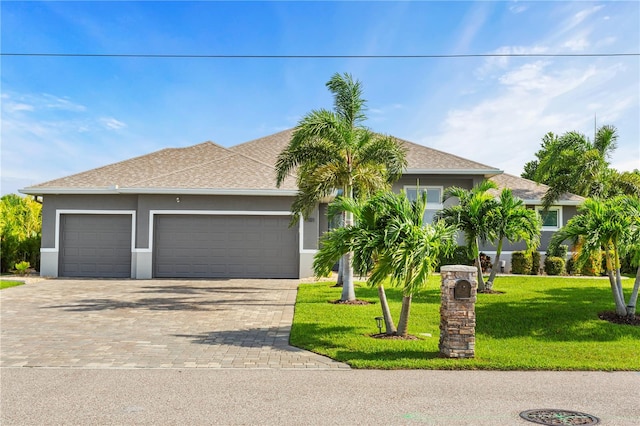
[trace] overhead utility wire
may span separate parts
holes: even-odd
[[[229,55],[219,54],[215,55],[179,54],[103,54],[81,53],[29,53],[3,52],[0,56],[31,57],[104,57],[137,58],[214,58],[247,59],[339,59],[343,58],[366,59],[399,59],[442,58],[477,58],[500,57],[611,57],[640,56],[640,53],[595,53],[561,54],[527,53],[520,54],[516,53],[470,54],[436,54],[414,55]]]

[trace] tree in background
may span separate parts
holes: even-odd
[[[326,85],[334,98],[334,110],[313,110],[301,119],[295,129],[291,140],[276,162],[277,176],[277,185],[280,186],[291,172],[297,171],[298,193],[292,206],[294,224],[298,219],[298,213],[306,217],[324,197],[333,196],[339,190],[346,199],[365,198],[381,189],[389,188],[391,183],[399,178],[406,163],[404,150],[395,139],[374,133],[362,125],[365,120],[366,101],[362,97],[361,82],[353,80],[352,75],[335,73]],[[342,259],[344,272],[342,301],[355,301],[352,264],[352,253],[347,252]],[[351,226],[353,222],[352,213],[346,212],[343,226]]]
[[[573,217],[552,237],[551,244],[555,246],[566,240],[570,240],[579,248],[576,261],[578,267],[589,261],[594,254],[599,258],[602,252],[606,261],[606,273],[609,278],[616,309],[616,314],[620,316],[634,316],[640,287],[640,201],[637,197],[627,196],[618,196],[602,200],[589,198],[578,208],[579,214]],[[622,277],[620,267],[620,257],[627,253],[631,253],[633,261],[638,267],[635,283],[628,303],[626,303],[622,285]]]
[[[354,253],[353,262],[354,267],[361,275],[369,274],[368,284],[378,287],[388,334],[392,334],[394,329],[393,321],[386,305],[384,294],[383,283],[390,279],[390,284],[402,288],[403,296],[401,312],[395,334],[403,337],[407,334],[412,297],[425,286],[430,275],[435,269],[441,254],[453,251],[455,228],[442,222],[431,225],[422,223],[426,206],[426,192],[413,202],[408,200],[404,192],[397,194],[385,192],[360,203],[347,199],[338,199],[332,209],[349,211],[358,218],[354,224],[328,232],[323,238],[321,248],[314,258],[314,269],[317,275],[323,276],[341,255],[350,251]]]
[[[620,172],[610,167],[609,162],[611,156],[617,147],[618,134],[615,126],[605,125],[597,129],[593,142],[584,135],[574,131],[567,132],[560,136],[548,132],[542,139],[541,148],[536,154],[536,159],[525,164],[524,171],[521,176],[550,186],[543,198],[544,207],[548,207],[558,200],[563,193],[571,193],[585,197],[609,197],[622,194],[633,195],[640,195],[640,175],[637,171],[631,172]]]
[[[14,269],[16,263],[24,261],[29,262],[32,267],[39,269],[41,230],[41,204],[27,197],[22,197],[15,194],[4,195],[0,200],[0,232],[1,268],[2,272],[8,272]]]
[[[493,226],[493,215],[489,214],[498,207],[498,202],[489,190],[498,188],[495,183],[486,180],[469,190],[458,187],[450,187],[445,190],[444,200],[454,197],[458,198],[459,203],[445,208],[436,214],[436,221],[443,221],[447,224],[455,227],[464,233],[470,259],[474,259],[477,269],[479,291],[485,291],[486,287],[483,276],[479,247],[481,242],[486,242],[491,238]]]

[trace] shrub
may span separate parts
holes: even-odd
[[[633,265],[631,252],[627,254],[627,255],[621,258],[621,272],[627,274],[634,274],[637,270],[637,265],[635,266]]]
[[[15,266],[16,273],[20,275],[26,275],[27,271],[30,267],[31,266],[29,262],[23,261],[22,262],[16,263]]]
[[[472,265],[474,261],[469,259],[467,247],[463,246],[457,246],[451,254],[447,256],[441,255],[439,259],[437,270],[439,271],[439,267],[443,265]]]
[[[532,275],[538,275],[540,270],[541,257],[540,252],[536,251],[532,252],[531,253],[532,264],[531,268],[530,273]]]
[[[8,272],[18,263],[22,261],[28,262],[38,270],[40,262],[41,220],[41,205],[31,199],[13,194],[8,194],[0,198],[0,251],[2,255],[0,259],[0,267],[2,272]]]
[[[566,259],[568,252],[568,245],[562,244],[561,243],[551,255],[553,257],[559,257],[563,259],[563,260]]]
[[[580,269],[580,274],[587,276],[599,276],[606,270],[603,268],[602,259],[603,256],[593,255],[588,260]]]
[[[547,257],[559,257],[565,259],[566,259],[568,252],[568,245],[563,244],[557,245],[555,245],[549,244],[546,254]]]
[[[566,272],[566,273],[570,275],[574,275],[577,271],[575,269],[575,260],[571,256],[566,262],[565,266]]]
[[[485,272],[489,269],[491,269],[493,265],[491,262],[491,258],[487,255],[486,254],[481,252],[480,255],[480,260],[482,271]]]
[[[511,262],[511,272],[514,274],[528,274],[531,270],[532,266],[532,262],[531,255],[523,251],[516,251],[512,253]]]
[[[560,275],[563,273],[565,262],[563,258],[555,256],[548,256],[545,260],[544,265],[545,273],[548,275]]]

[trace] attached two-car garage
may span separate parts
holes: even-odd
[[[296,227],[289,228],[290,215],[274,215],[178,214],[154,214],[152,221],[152,275],[158,278],[295,278],[299,277],[298,231]],[[132,235],[135,224],[130,214],[61,214],[60,222],[59,276],[76,277],[126,278],[132,276]]]
[[[154,234],[154,276],[160,278],[298,278],[298,235],[297,228],[288,228],[290,216],[216,215],[163,215],[156,215]]]

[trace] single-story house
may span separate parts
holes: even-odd
[[[159,278],[295,278],[312,276],[312,263],[321,234],[329,229],[325,204],[321,203],[309,217],[294,227],[289,227],[291,216],[290,208],[297,190],[294,176],[288,178],[280,188],[275,187],[275,159],[290,141],[291,129],[228,148],[209,142],[183,148],[171,148],[22,189],[22,193],[43,197],[42,223],[41,275],[55,277],[97,277],[142,279]],[[546,187],[518,177],[505,174],[500,169],[400,139],[407,150],[408,165],[403,175],[392,187],[396,191],[403,189],[410,195],[419,188],[428,194],[426,221],[442,206],[443,189],[453,185],[469,189],[484,179],[493,179],[500,187],[509,187],[532,208],[539,208]],[[567,194],[547,214],[542,240],[543,251],[551,234],[574,215],[582,198]],[[511,251],[521,247],[505,247],[507,260]],[[491,247],[484,248],[490,254]]]

